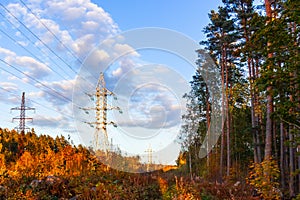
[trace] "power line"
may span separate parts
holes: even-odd
[[[58,72],[52,68],[47,64],[42,61],[41,59],[36,56],[30,51],[22,45],[12,37],[0,28],[0,32],[1,32],[11,40],[23,49],[40,62],[42,63],[49,68],[49,69],[60,77],[67,81],[68,81],[68,79],[64,77]],[[34,45],[34,42],[25,34],[24,34],[22,30],[21,30],[8,20],[8,22],[12,25],[20,32]],[[63,69],[50,57],[48,58],[57,66],[61,69]],[[38,49],[42,52],[43,50],[39,47],[37,46]],[[0,15],[4,17],[6,17],[1,13],[0,11]],[[66,73],[68,72],[63,71]],[[83,89],[85,88],[80,88]],[[84,80],[86,80],[85,78]]]
[[[34,33],[21,21],[12,13],[1,3],[0,4],[1,8],[2,7],[15,19],[28,31],[39,41],[53,54],[58,58],[67,66],[68,66],[68,68],[76,74],[78,73],[63,59],[56,53],[45,43]]]
[[[0,59],[0,61],[9,66],[13,68],[20,73],[24,75],[34,81],[38,83],[52,91],[62,97],[66,100],[68,100],[65,102],[72,102],[72,100],[66,97],[55,90],[46,85],[35,78],[27,74],[20,70],[16,67],[10,64],[2,59]],[[23,79],[17,76],[13,73],[9,71],[2,67],[0,67],[0,68],[13,76],[14,76],[20,79],[21,80]],[[54,96],[56,96],[51,93],[47,92],[47,93],[52,95]],[[38,88],[37,86],[30,84],[31,85],[37,88]]]
[[[73,68],[69,65],[46,44],[34,33],[22,22],[4,6],[0,3],[1,6],[16,20],[28,31],[38,40],[49,50],[62,61],[75,73],[77,73],[72,69]],[[53,96],[57,97],[58,94],[61,98],[62,97],[68,101],[71,102],[72,100],[59,93],[46,85],[35,78],[30,76],[27,74],[25,74],[21,71],[15,67],[8,63],[3,60],[0,60],[3,62],[8,65],[12,67],[17,71],[28,77],[46,88],[47,88],[52,91],[57,95],[55,95],[44,90],[44,91]],[[35,43],[20,29],[17,26],[10,22],[6,16],[1,13],[0,13],[6,20],[16,28],[33,44]],[[24,49],[25,49],[23,46],[18,43],[18,42],[3,31],[1,29],[1,32],[5,34],[7,36],[13,41],[17,43],[19,45]],[[26,50],[29,54],[36,58],[38,58],[37,57],[33,55],[33,53],[27,50]],[[58,74],[56,70],[52,69],[51,67],[47,65],[52,71]],[[52,31],[43,23],[43,24],[48,31]],[[4,69],[7,72],[13,75],[13,76],[17,76],[15,74],[11,73]],[[63,44],[58,38],[56,35],[56,40],[57,38],[59,42]],[[66,73],[66,71],[64,71],[58,64],[58,67]],[[21,81],[23,79],[19,77],[18,77]],[[42,52],[43,50],[41,49],[37,46]],[[37,60],[39,60],[43,63],[40,59]],[[67,78],[61,77],[65,79]],[[53,63],[57,64],[56,62]],[[96,79],[98,78],[93,77]],[[53,31],[52,34],[54,34]],[[60,75],[59,75],[60,77],[62,76]],[[33,86],[36,87],[38,86]]]
[[[21,0],[20,1],[34,16],[45,28],[49,31],[52,35],[64,48],[68,50],[68,52],[70,52],[73,57],[81,64],[82,64],[82,61],[74,54],[72,50],[69,50],[71,49],[67,47],[51,30],[51,29],[48,28],[46,24],[41,21],[39,17],[37,17],[37,16],[25,3]]]
[[[35,78],[23,72],[14,66],[8,63],[2,59],[0,59],[0,61],[7,65],[11,67],[20,73],[34,81],[40,84],[44,87],[52,91],[56,94],[55,96],[54,94],[47,91],[48,90],[42,90],[45,92],[55,97],[59,97],[57,95],[59,95],[61,97],[65,99],[66,100],[60,99],[68,103],[73,103],[73,105],[77,107],[78,108],[80,108],[80,106],[76,104],[69,98],[67,97],[55,90],[46,85]],[[1,69],[10,74],[13,76],[14,76],[23,81],[24,80],[20,77],[0,66]],[[38,88],[38,87],[30,83],[27,84],[29,84],[36,88]]]
[[[31,52],[27,49],[29,48],[26,48],[22,45],[17,42],[17,41],[4,31],[0,28],[0,32],[2,33],[10,39],[17,44],[33,57],[41,63],[42,63],[48,67],[49,69],[60,77],[66,80],[68,80],[59,73],[55,70],[51,68],[48,64],[45,63]],[[0,14],[2,15],[1,12]]]
[[[63,116],[68,118],[70,119],[74,119],[73,116],[66,114],[54,109],[53,108],[40,103],[31,99],[29,99],[29,101],[35,104],[42,106],[42,108],[43,108],[57,112],[63,114]],[[21,99],[20,96],[14,93],[10,90],[7,89],[0,86],[0,89],[4,90],[5,91],[6,91],[19,99]],[[5,111],[3,110],[2,110],[3,112]]]
[[[1,6],[12,16],[27,30],[37,39],[50,51],[62,61],[76,74],[77,74],[77,72],[73,70],[73,68],[57,54],[46,44],[34,33],[22,22],[14,15],[4,6],[0,3]],[[0,16],[1,15],[13,26],[20,32],[24,35],[27,40],[28,40],[42,52],[44,51],[40,48],[41,47],[36,46],[34,42],[20,29],[9,20],[8,19],[7,17],[0,12]],[[54,64],[66,74],[70,77],[68,73],[50,57],[48,57]],[[82,65],[82,61],[80,61],[78,57],[66,47],[68,51],[72,53],[75,57],[74,58],[80,62]],[[57,72],[47,65],[49,68],[57,74],[60,74]],[[91,74],[94,79],[97,80],[99,79],[92,74]],[[90,82],[90,81],[83,77],[82,77],[86,82]],[[43,24],[46,28],[46,29],[51,31],[44,23]],[[61,43],[63,44],[62,41],[59,40],[56,35],[57,40]],[[65,78],[60,75],[59,76],[66,80],[66,78]],[[17,44],[21,45],[16,41]],[[14,39],[10,37],[12,39],[15,41]],[[53,31],[52,34],[54,34]],[[5,35],[7,35],[6,32]],[[22,48],[24,48],[23,45]],[[31,55],[33,54],[31,53],[30,53]],[[36,15],[35,17],[37,18]],[[41,20],[40,22],[42,23]],[[0,31],[3,32],[5,31]]]
[[[54,51],[45,43],[33,32],[21,21],[12,13],[1,3],[0,2],[0,6],[1,6],[15,19],[28,31],[39,41],[51,52],[57,57],[65,64],[76,74],[78,73],[60,56]],[[46,24],[42,22],[24,2],[24,1],[21,0],[21,2],[34,16],[56,39],[69,53],[71,53],[74,58],[81,64],[83,64],[83,62],[75,55],[73,51],[68,48],[47,26]],[[1,13],[0,13],[5,19],[19,31],[33,44],[35,45],[30,38],[26,36],[27,35],[15,25],[9,21],[7,17]],[[50,57],[48,58],[59,67],[63,72],[67,74],[67,72],[63,69]],[[94,74],[91,74],[94,79],[97,80],[98,80],[99,77],[95,77]],[[83,77],[82,77],[85,81],[89,82],[91,82]],[[43,50],[39,48],[42,52]]]
[[[71,119],[73,119],[73,117],[72,116],[65,113],[62,113],[61,111],[53,109],[52,107],[47,106],[44,104],[42,104],[34,100],[30,99],[28,100],[34,104],[41,106],[43,108],[53,111],[60,113],[67,117]],[[11,91],[0,86],[0,90],[1,89],[5,91],[18,98],[18,99],[22,99],[19,97],[20,96],[16,94]]]
[[[43,53],[43,50],[38,46],[36,46],[34,42],[20,29],[14,24],[7,19],[7,17],[0,12],[0,15],[4,17],[8,22],[11,25],[15,28],[21,33],[22,33],[23,36],[35,46]],[[66,74],[70,77],[71,77],[65,70],[52,59],[52,57],[48,57],[54,64]],[[7,36],[9,35],[4,32],[4,31],[0,31],[3,33]],[[10,35],[9,38],[12,38]]]

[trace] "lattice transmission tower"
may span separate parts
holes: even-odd
[[[86,112],[86,114],[89,114],[88,110],[95,110],[95,115],[96,121],[92,122],[83,122],[88,124],[95,129],[94,137],[93,142],[93,146],[95,150],[99,150],[101,146],[100,147],[100,142],[101,138],[103,139],[102,144],[103,142],[103,148],[106,153],[108,152],[109,148],[109,143],[107,131],[107,125],[112,125],[115,127],[117,127],[116,123],[112,121],[108,122],[107,121],[107,111],[110,110],[119,110],[120,113],[122,113],[121,109],[118,107],[109,106],[107,102],[107,97],[109,96],[113,96],[115,100],[116,99],[117,99],[115,94],[106,88],[106,85],[103,72],[101,72],[100,75],[96,88],[96,90],[94,94],[87,94],[91,99],[91,100],[95,102],[95,107],[85,108],[79,108]]]
[[[25,133],[25,129],[30,129],[26,126],[25,122],[28,120],[33,121],[33,118],[29,117],[26,116],[26,110],[35,110],[35,108],[32,108],[25,105],[25,92],[23,92],[22,95],[21,106],[19,107],[11,108],[11,112],[13,110],[20,110],[20,116],[18,117],[14,117],[12,120],[13,123],[15,120],[19,120],[19,126],[15,127],[16,130],[21,133],[21,132]]]
[[[147,153],[147,163],[146,167],[147,165],[146,171],[149,172],[157,169],[154,168],[156,168],[155,161],[153,161],[153,159],[157,159],[159,157],[156,155],[154,155],[155,152],[151,146],[151,145],[150,143],[148,149],[143,152]]]

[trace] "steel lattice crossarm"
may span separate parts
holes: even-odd
[[[120,107],[116,106],[111,106],[113,107],[107,107],[106,110],[118,110],[120,114],[121,113],[122,114],[123,113]],[[97,108],[95,107],[89,107],[87,108],[79,107],[79,109],[84,110],[86,114],[89,114],[89,112],[87,111],[92,110],[97,110]]]
[[[93,128],[95,128],[95,124],[96,126],[99,125],[98,122],[83,122],[87,124],[88,124]],[[115,122],[111,121],[105,124],[103,123],[101,124],[108,125],[114,125],[112,126],[117,127],[117,124]]]

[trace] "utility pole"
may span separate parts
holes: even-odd
[[[26,113],[25,115],[26,110],[35,110],[35,108],[27,107],[25,104],[25,92],[23,92],[22,95],[21,106],[19,107],[11,108],[11,112],[13,110],[20,110],[20,116],[18,117],[14,117],[12,120],[13,123],[15,120],[19,120],[19,126],[14,128],[17,130],[19,131],[17,132],[23,133],[21,132],[25,133],[25,129],[29,129],[25,124],[26,121],[29,120],[32,122],[33,120],[34,119],[30,117],[26,117]]]
[[[84,110],[86,114],[89,114],[88,110],[95,110],[96,114],[95,119],[96,117],[96,121],[92,122],[83,122],[88,124],[95,129],[93,144],[94,149],[96,150],[100,149],[100,143],[101,133],[102,133],[104,137],[102,137],[104,141],[101,142],[103,142],[103,146],[102,146],[107,156],[110,147],[109,144],[107,130],[106,126],[110,124],[111,124],[115,127],[117,127],[117,125],[113,122],[112,121],[108,123],[107,120],[107,110],[119,110],[120,113],[122,113],[121,109],[118,107],[112,107],[107,105],[107,96],[114,96],[114,100],[116,98],[115,94],[110,91],[106,88],[106,85],[103,72],[100,72],[100,77],[97,84],[95,93],[93,94],[86,94],[90,97],[92,101],[95,101],[95,107],[87,108],[79,108],[83,110]]]

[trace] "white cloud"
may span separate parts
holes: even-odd
[[[118,68],[112,72],[112,74],[113,76],[118,77],[122,75],[123,73],[123,71],[121,67]]]
[[[14,91],[15,89],[15,92],[18,88],[17,84],[10,82],[0,82],[0,86],[5,89],[7,90]]]
[[[44,77],[49,75],[51,72],[51,71],[45,64],[38,61],[31,57],[25,56],[16,56],[18,55],[14,52],[8,49],[2,48],[0,48],[0,55],[2,55],[3,56],[5,61],[14,66],[19,66],[29,71],[24,71],[24,73],[35,78],[40,79],[44,78]]]
[[[0,46],[0,56],[2,54],[4,56],[12,56],[10,57],[17,56],[15,55],[17,54],[12,51],[8,49],[2,48]]]
[[[61,43],[76,53],[79,58],[84,59],[90,51],[104,39],[110,36],[117,34],[120,30],[109,14],[100,7],[89,0],[78,0],[70,1],[50,0],[48,1],[31,1],[26,4],[36,15],[35,17],[24,5],[16,3],[7,5],[8,9],[33,32],[45,43],[51,47],[56,49],[67,56],[68,54],[66,48],[62,47]],[[41,47],[45,48],[40,41],[34,42]],[[12,19],[17,26],[21,26],[19,23]],[[8,14],[7,17],[14,18]],[[61,41],[57,41],[56,36]],[[20,36],[20,32],[16,35]],[[48,28],[52,33],[47,30]],[[55,37],[51,34],[54,33]],[[44,27],[45,24],[47,28]]]
[[[31,92],[27,93],[27,97],[31,99],[36,99],[40,98],[44,96],[44,93],[41,91],[37,91],[39,92]]]
[[[42,90],[42,94],[39,95],[42,96],[50,103],[56,108],[59,110],[61,109],[61,106],[65,106],[68,104],[72,103],[72,97],[73,89],[75,81],[74,79],[70,80],[66,80],[50,82],[45,82],[47,81],[42,82],[42,84],[37,83],[36,86]],[[47,86],[47,88],[44,87]]]
[[[21,66],[25,68],[30,68],[29,75],[40,79],[50,74],[51,71],[45,64],[38,61],[31,57],[25,56],[19,56],[15,58],[14,63]]]
[[[181,114],[182,110],[181,103],[174,95],[164,88],[158,85],[154,84],[150,84],[139,87],[138,85],[132,94],[128,94],[128,102],[121,102],[121,107],[125,114],[117,118],[117,124],[121,126],[130,127],[142,127],[150,129],[155,129],[168,128],[179,125],[181,122]]]
[[[24,47],[28,46],[29,42],[23,41],[18,41],[18,45],[19,44]]]
[[[129,60],[123,60],[119,63],[121,67],[118,68],[112,72],[115,77],[119,76],[113,91],[118,97],[118,103],[116,103],[123,111],[123,116],[115,115],[117,123],[122,127],[143,127],[149,129],[153,129],[168,128],[180,125],[182,115],[185,111],[185,100],[182,98],[185,92],[188,91],[189,87],[186,82],[183,82],[183,77],[168,67],[163,65],[149,64],[138,66],[136,64],[133,60],[127,59]]]
[[[94,30],[98,28],[99,26],[99,24],[97,22],[93,21],[85,21],[87,22],[82,22],[82,25],[83,29],[88,30],[86,31],[90,30]]]
[[[69,7],[64,10],[64,20],[69,21],[73,20],[78,19],[82,16],[83,16],[86,11],[86,8],[82,7]],[[61,10],[64,7],[60,5]],[[64,4],[66,2],[60,2]]]
[[[125,53],[130,54],[132,56],[138,57],[139,55],[132,47],[127,44],[122,44],[118,43],[114,45],[114,53],[118,55],[119,56]]]
[[[114,77],[115,78],[119,78],[128,72],[128,71],[133,69],[139,65],[134,61],[133,60],[131,57],[127,56],[120,60],[118,64],[119,64],[119,67],[112,72],[112,74]]]
[[[44,127],[44,126],[48,127],[57,128],[61,128],[68,125],[68,122],[69,120],[61,115],[53,116],[54,117],[50,116],[40,115],[36,115],[34,118],[34,124],[38,126]]]
[[[100,42],[105,38],[117,34],[119,30],[117,26],[109,14],[100,7],[93,3],[88,0],[80,1],[81,0],[63,2],[59,0],[53,0],[47,2],[47,6],[43,11],[43,16],[55,15],[55,17],[61,21],[62,27],[66,27],[70,35],[75,36],[72,42],[74,44],[68,43],[76,52],[80,56],[84,56]],[[79,48],[73,48],[79,46]]]
[[[8,10],[17,18],[18,18],[26,14],[27,13],[26,8],[22,7],[20,4],[16,3],[11,3],[7,5]],[[14,17],[10,15],[7,16],[14,20],[15,21]]]

